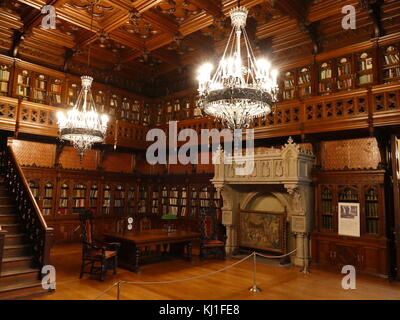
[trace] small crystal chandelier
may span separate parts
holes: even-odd
[[[81,76],[82,88],[77,99],[77,101],[73,108],[67,111],[68,112],[59,111],[57,115],[60,134],[60,139],[70,141],[79,152],[82,160],[85,151],[91,148],[94,143],[103,142],[106,136],[108,117],[107,115],[100,115],[97,113],[95,104],[92,96],[91,89],[93,78],[89,76]]]
[[[206,114],[220,119],[229,129],[248,128],[254,118],[265,116],[269,114],[277,100],[278,87],[277,82],[278,70],[271,70],[271,63],[265,59],[256,60],[245,29],[248,12],[247,8],[240,6],[240,0],[237,8],[231,9],[230,13],[232,24],[232,30],[226,47],[223,56],[213,77],[211,75],[213,69],[212,65],[208,63],[202,66],[199,70],[198,78],[199,84],[199,105],[202,111]],[[245,52],[244,59],[242,59],[242,49],[245,48]],[[245,46],[242,48],[242,34]]]

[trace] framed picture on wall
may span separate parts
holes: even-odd
[[[265,212],[253,210],[239,210],[239,230],[238,243],[239,247],[246,248],[257,249],[284,254],[286,251],[286,213]]]
[[[360,203],[351,203],[339,202],[338,207],[338,234],[341,235],[347,236],[360,237]]]

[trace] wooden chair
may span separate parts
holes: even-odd
[[[117,243],[106,243],[98,240],[94,240],[93,235],[93,213],[89,210],[79,213],[82,233],[81,235],[82,245],[82,263],[80,273],[80,278],[82,278],[84,273],[93,274],[99,274],[101,281],[104,281],[104,277],[109,266],[112,265],[114,275],[115,275],[118,261],[118,250],[121,244]],[[86,267],[90,265],[90,271],[85,271]]]
[[[151,230],[151,220],[149,218],[145,217],[140,220],[140,231],[142,231]]]
[[[200,231],[201,235],[200,242],[200,259],[202,260],[210,256],[219,257],[217,258],[225,259],[225,253],[226,231],[224,226],[218,221],[216,208],[212,208],[205,209],[204,207],[201,211],[200,222]]]

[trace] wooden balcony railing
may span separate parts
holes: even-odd
[[[30,240],[32,244],[33,254],[36,263],[41,267],[49,264],[50,254],[50,250],[53,243],[54,235],[54,229],[48,227],[45,220],[33,195],[21,168],[18,163],[10,145],[1,155],[1,168],[5,176],[5,180],[8,187],[15,200],[19,216]]]
[[[277,110],[264,118],[256,119],[253,124],[256,139],[295,135],[299,135],[358,129],[369,129],[376,127],[400,124],[400,82],[390,84],[380,85],[369,88],[352,90],[323,96],[317,96],[302,100],[295,100],[279,104]],[[56,137],[58,133],[56,114],[60,108],[53,107],[6,97],[0,97],[0,129],[34,134]],[[110,120],[107,134],[106,143],[128,148],[145,149],[148,144],[145,140],[149,127],[120,120]],[[201,129],[222,129],[222,124],[210,117],[201,118],[178,121],[178,132],[184,129],[193,129],[200,135]],[[167,124],[158,127],[168,132]]]

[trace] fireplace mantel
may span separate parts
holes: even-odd
[[[308,248],[308,234],[311,230],[311,226],[313,211],[313,191],[311,185],[311,171],[315,157],[310,150],[303,149],[290,138],[282,148],[260,148],[255,150],[254,155],[247,155],[233,159],[224,155],[223,151],[219,152],[220,162],[215,164],[215,174],[212,182],[223,198],[222,221],[227,228],[227,253],[231,254],[237,246],[237,223],[238,207],[245,209],[247,204],[261,192],[245,191],[245,186],[266,185],[284,187],[285,192],[272,192],[287,210],[289,227],[293,217],[302,219],[304,223],[304,229],[291,233],[295,238],[290,249],[297,248],[296,256],[292,259],[295,265],[303,265],[309,259]],[[236,170],[240,163],[247,163],[254,160],[254,167],[250,175],[239,175]]]

